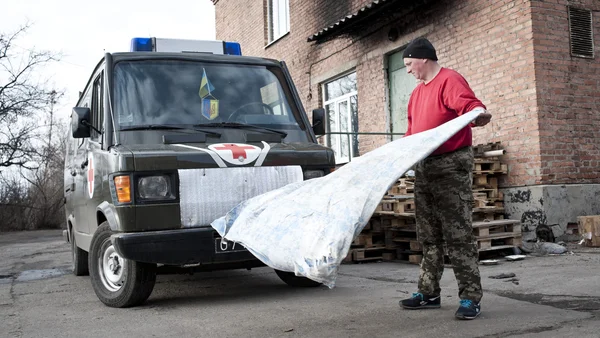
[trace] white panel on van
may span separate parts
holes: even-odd
[[[212,41],[200,40],[172,39],[156,38],[155,41],[155,48],[157,52],[196,52],[201,53],[224,54],[224,48],[223,41],[215,40]]]
[[[273,167],[248,167],[226,168],[190,169],[178,170],[180,183],[180,214],[183,227],[193,227],[210,225],[216,219],[223,216],[240,203],[248,199],[279,188],[291,183],[303,181],[303,173],[300,166],[275,166]]]

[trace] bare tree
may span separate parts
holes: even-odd
[[[58,228],[63,226],[64,220],[64,180],[64,165],[66,146],[66,124],[56,124],[53,128],[49,128],[48,139],[48,144],[43,146],[42,152],[44,161],[35,169],[27,169],[21,170],[21,175],[24,180],[29,183],[27,193],[28,199],[27,204],[29,212],[26,217],[28,220],[28,226],[33,229],[48,228]],[[53,136],[53,132],[57,134]]]
[[[40,115],[47,111],[61,94],[48,86],[47,82],[36,78],[37,71],[44,66],[59,59],[59,55],[46,51],[39,51],[20,48],[17,43],[18,39],[30,26],[26,25],[11,33],[0,33],[0,169],[10,167],[35,168],[39,162],[37,156],[41,155],[38,150],[40,146],[34,142],[40,140],[45,133],[42,129],[46,127],[52,129],[40,120]]]
[[[64,184],[63,180],[65,155],[67,136],[66,131],[67,123],[56,123],[47,136],[50,143],[42,145],[42,149],[37,151],[44,155],[42,162],[36,168],[30,169],[21,168],[18,172],[13,170],[6,175],[0,176],[0,231],[19,230],[31,230],[45,228],[64,228],[64,197],[63,190]]]
[[[9,34],[0,32],[0,230],[29,230],[43,228],[58,228],[64,224],[63,203],[63,177],[65,142],[65,124],[56,122],[54,107],[63,94],[48,85],[47,81],[39,78],[40,70],[45,66],[58,60],[58,55],[47,51],[39,51],[23,48],[18,44],[18,40],[30,26],[26,25]]]
[[[27,184],[12,172],[11,174],[0,176],[0,231],[15,230],[22,230],[27,228],[26,215],[28,213],[27,202]]]

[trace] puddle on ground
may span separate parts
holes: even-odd
[[[567,295],[561,296],[555,295],[533,294],[521,294],[510,292],[500,292],[498,295],[517,300],[529,302],[535,304],[546,305],[565,310],[586,311],[596,311],[600,310],[600,297],[586,296],[577,296]]]
[[[11,275],[1,275],[0,273],[0,285],[3,284],[10,284],[12,281],[13,276]]]
[[[32,281],[50,278],[61,276],[69,273],[72,271],[62,268],[64,269],[51,269],[31,270],[27,270],[20,273],[16,279],[17,282],[23,282]]]

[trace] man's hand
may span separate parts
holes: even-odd
[[[492,117],[493,116],[489,113],[486,112],[482,113],[473,121],[474,126],[479,127],[484,126],[489,123]]]

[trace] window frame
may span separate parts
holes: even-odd
[[[91,101],[91,124],[96,128],[102,132],[103,131],[104,113],[104,70],[101,70],[95,77],[91,87],[92,94]],[[102,133],[99,133],[92,129],[90,139],[99,142],[101,141]]]
[[[277,41],[287,35],[290,31],[290,11],[289,0],[271,0],[266,0],[267,16],[267,46]],[[275,35],[274,14],[275,14],[273,9],[275,1],[279,4],[284,3],[285,11],[285,26],[284,31],[280,32],[277,36]],[[278,23],[280,22],[281,18],[277,12]]]
[[[354,115],[352,108],[351,98],[355,97],[357,108],[356,116],[358,113],[358,79],[356,70],[351,70],[322,83],[321,86],[323,102],[323,106],[326,111],[326,130],[325,145],[332,148],[335,154],[337,164],[350,162],[352,158],[358,156],[358,135],[329,134],[332,130],[331,120],[329,118],[328,106],[333,105],[337,121],[337,127],[335,132],[358,133],[358,121],[354,121]],[[356,76],[356,88],[351,92],[332,98],[326,99],[327,85],[331,83],[353,74]],[[347,102],[347,118],[349,129],[342,130],[340,123],[341,119],[341,114],[339,110],[339,105],[344,102]],[[347,156],[342,156],[342,138],[350,139]],[[331,138],[336,138],[336,147],[332,146]]]

